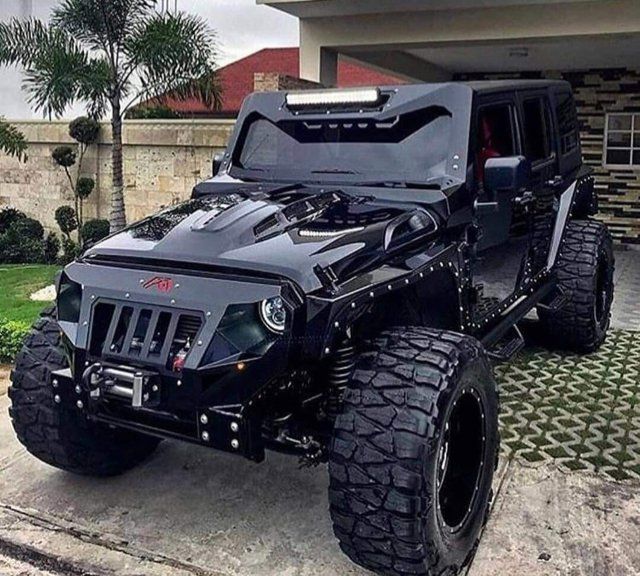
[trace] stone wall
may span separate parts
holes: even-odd
[[[254,92],[265,92],[285,90],[303,90],[317,88],[323,88],[320,84],[299,78],[277,73],[254,73]]]
[[[210,176],[213,155],[225,147],[234,124],[232,120],[137,120],[125,122],[123,136],[124,144],[125,198],[129,222],[139,219],[162,207],[187,198],[196,183]],[[62,204],[72,204],[72,196],[63,170],[54,164],[50,154],[56,146],[73,143],[67,134],[67,122],[30,121],[14,123],[25,135],[29,143],[28,160],[25,164],[0,154],[0,205],[12,205],[37,218],[49,229],[57,229],[54,218],[55,209]],[[108,218],[111,187],[111,146],[110,126],[103,123],[99,143],[87,152],[82,173],[95,178],[97,185],[86,204],[86,218]]]
[[[600,219],[606,222],[615,238],[621,243],[640,247],[640,168],[608,169],[603,166],[606,114],[613,112],[640,112],[640,70],[614,69],[606,70],[591,70],[575,72],[545,71],[514,74],[478,74],[460,75],[455,79],[464,80],[518,78],[536,78],[563,79],[568,81],[573,85],[581,127],[581,135],[584,161],[593,168],[600,202]]]

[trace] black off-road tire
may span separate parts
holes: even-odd
[[[610,324],[611,308],[613,297],[613,281],[615,261],[611,236],[604,224],[591,220],[569,221],[556,266],[559,286],[565,292],[567,299],[563,306],[556,310],[538,309],[538,314],[546,341],[556,347],[582,353],[589,353],[598,349],[604,341]]]
[[[423,328],[403,328],[384,331],[358,359],[352,381],[345,394],[343,412],[337,417],[330,452],[330,508],[335,534],[343,551],[356,563],[381,575],[398,576],[436,576],[456,574],[473,559],[492,496],[491,486],[499,448],[498,417],[498,394],[490,365],[480,344],[473,338],[459,334]]]
[[[73,473],[95,476],[113,476],[128,470],[148,457],[157,447],[159,439],[123,430],[114,430],[88,420],[80,410],[54,401],[56,391],[49,382],[49,373],[68,366],[60,345],[60,332],[52,307],[43,312],[30,331],[16,360],[15,367],[11,375],[9,394],[12,404],[9,410],[13,426],[19,440],[34,456],[51,465]]]

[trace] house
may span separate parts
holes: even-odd
[[[299,17],[300,23],[300,77],[327,86],[339,85],[340,62],[346,58],[386,70],[391,74],[426,82],[466,79],[516,78],[563,78],[572,83],[578,104],[585,161],[594,168],[600,199],[601,215],[619,241],[640,249],[640,0],[256,0],[260,4],[265,4]]]
[[[223,100],[221,109],[214,112],[197,99],[192,99],[182,102],[168,98],[163,103],[178,114],[191,117],[212,117],[235,118],[246,96],[255,91],[301,88],[315,85],[311,82],[303,81],[299,78],[300,60],[299,48],[266,48],[232,63],[218,70],[218,80],[221,86]],[[354,63],[344,58],[337,63],[336,82],[339,87],[346,87],[402,83],[406,81],[398,75],[378,72],[369,65]]]

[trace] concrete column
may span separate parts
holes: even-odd
[[[301,21],[300,28],[300,78],[321,84],[326,87],[332,87],[337,85],[338,53],[323,46],[314,35],[311,28],[303,21]]]

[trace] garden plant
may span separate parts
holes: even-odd
[[[161,13],[156,10],[156,2],[152,0],[63,0],[54,7],[49,23],[38,20],[21,21],[14,19],[7,23],[0,23],[0,64],[21,66],[25,72],[25,85],[32,106],[47,116],[63,114],[73,103],[86,103],[89,115],[97,119],[109,113],[112,130],[112,194],[109,220],[112,230],[118,230],[126,224],[123,169],[122,124],[127,111],[141,102],[161,98],[168,94],[177,99],[199,98],[212,108],[219,104],[219,91],[215,71],[217,52],[215,34],[203,19],[183,12]]]

